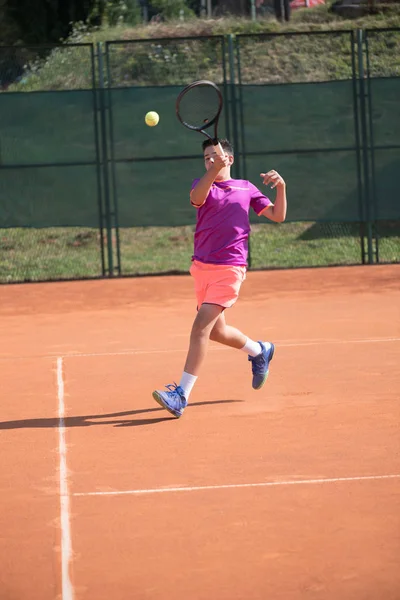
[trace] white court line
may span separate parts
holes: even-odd
[[[394,337],[388,338],[371,338],[359,339],[337,340],[325,340],[321,339],[315,340],[305,340],[301,342],[288,340],[283,342],[276,341],[275,346],[279,348],[292,347],[297,347],[327,345],[335,345],[381,343],[399,342],[400,338]],[[146,350],[134,349],[111,352],[83,353],[77,352],[70,352],[62,355],[62,358],[114,356],[135,355],[160,354],[169,353],[180,353],[187,352],[187,347],[183,348],[159,349],[156,348]],[[53,354],[18,356],[0,356],[0,361],[36,359],[53,359],[61,355],[59,353]],[[224,351],[233,350],[229,347],[220,345],[212,345],[209,350]]]
[[[57,384],[58,406],[58,414],[59,422],[58,426],[59,436],[59,479],[60,501],[61,544],[61,568],[62,590],[62,600],[73,600],[74,596],[74,592],[69,573],[72,551],[70,523],[70,514],[67,463],[66,461],[65,416],[64,391],[63,366],[63,357],[57,357]]]
[[[274,481],[257,483],[227,484],[203,486],[190,486],[159,488],[96,492],[75,492],[72,496],[109,496],[132,495],[158,494],[163,493],[189,492],[231,489],[270,487],[300,485],[338,483],[342,482],[369,481],[393,479],[400,479],[400,474],[392,474],[390,475],[381,475],[361,476],[332,478],[310,479],[300,480]]]
[[[317,345],[342,344],[349,344],[354,343],[358,344],[365,343],[379,343],[396,342],[400,341],[400,338],[379,338],[375,339],[364,339],[342,340],[306,340],[303,342],[294,342],[296,343],[286,342],[280,343],[276,341],[275,346],[279,348],[286,347],[297,347]],[[132,350],[98,353],[73,353],[65,354],[63,358],[84,357],[111,356],[128,355],[139,355],[150,354],[187,352],[187,348],[181,348],[179,349],[160,349],[138,350]],[[219,351],[232,350],[231,347],[219,345],[210,347],[210,349]]]

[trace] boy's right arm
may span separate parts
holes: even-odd
[[[210,168],[203,176],[198,182],[195,187],[191,190],[190,194],[190,198],[191,204],[198,208],[204,204],[209,193],[212,185],[218,172],[214,172],[214,168]]]

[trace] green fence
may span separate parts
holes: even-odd
[[[399,217],[400,204],[398,186],[394,184],[399,178],[400,158],[400,116],[398,100],[400,96],[400,30],[384,29],[386,30],[369,30],[359,33],[359,40],[363,45],[364,68],[366,75],[362,89],[365,99],[363,110],[365,110],[365,131],[363,141],[365,149],[363,163],[364,167],[365,185],[364,192],[367,197],[367,224],[376,240],[375,249],[376,258],[379,262],[381,253],[379,243],[381,228],[389,223],[391,227]]]
[[[400,261],[400,205],[395,184],[400,165],[400,30],[362,30],[303,33],[246,35],[111,42],[101,45],[80,44],[44,49],[34,62],[28,60],[35,49],[0,48],[0,153],[0,282],[189,271],[195,213],[187,200],[191,181],[202,173],[201,144],[203,138],[179,125],[175,115],[175,98],[184,85],[196,79],[208,78],[220,85],[225,99],[220,134],[232,139],[235,149],[234,176],[259,182],[259,172],[274,167],[287,179],[289,203],[287,223],[277,226],[252,216],[250,267],[265,268]],[[154,109],[162,116],[156,128],[145,127],[144,113]]]

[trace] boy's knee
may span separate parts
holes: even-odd
[[[192,337],[200,338],[203,337],[209,337],[209,328],[200,322],[195,321],[193,324],[191,334]]]

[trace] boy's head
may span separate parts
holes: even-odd
[[[226,139],[218,139],[219,142],[226,154],[233,156],[234,154],[232,144]],[[206,149],[207,148],[214,145],[212,140],[208,139],[206,139],[202,144],[203,154]]]
[[[230,172],[231,166],[234,160],[233,152],[233,148],[230,142],[226,139],[218,139],[219,142],[225,154],[228,158],[228,165],[222,168],[219,172],[216,178],[216,181],[220,181],[227,180],[231,178]],[[213,160],[216,154],[212,140],[206,139],[202,145],[206,170],[208,170],[212,166]]]

